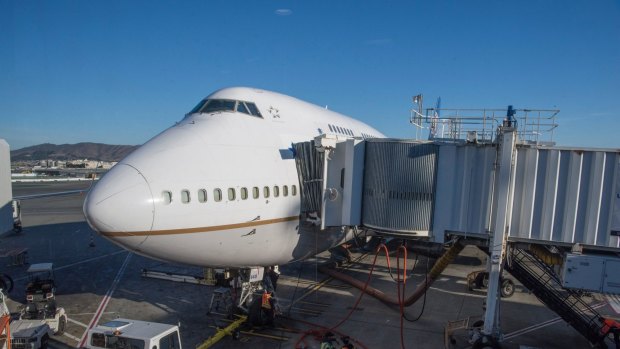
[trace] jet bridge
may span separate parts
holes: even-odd
[[[320,174],[301,184],[308,201],[304,206],[314,206],[310,211],[320,212],[324,207],[323,224],[327,226],[361,225],[383,232],[412,237],[424,237],[435,242],[444,242],[447,234],[457,234],[467,236],[488,236],[494,221],[492,213],[496,175],[497,144],[457,143],[386,139],[336,140],[326,163],[327,181],[322,181],[323,164],[315,162],[315,173]],[[591,248],[619,248],[620,222],[620,151],[612,149],[567,148],[517,144],[514,151],[508,214],[509,239],[517,241],[533,240],[571,245],[578,243]],[[323,138],[316,143],[328,140]]]
[[[296,144],[297,153],[307,157],[306,161],[297,156],[299,173],[314,173],[313,177],[300,175],[304,207],[320,215],[323,226],[363,226],[377,231],[410,238],[424,238],[434,242],[443,243],[448,235],[456,235],[487,238],[494,229],[496,217],[494,210],[498,199],[500,144],[496,141],[477,141],[438,139],[427,141],[395,139],[355,139],[324,135],[312,142]],[[566,246],[579,244],[588,249],[605,250],[620,248],[620,150],[560,147],[520,140],[515,128],[515,143],[510,153],[506,221],[508,240],[555,244]]]
[[[620,294],[620,260],[617,256],[620,250],[620,149],[601,149],[555,146],[552,140],[557,110],[516,110],[509,106],[508,110],[449,110],[450,116],[439,118],[439,110],[427,109],[426,117],[419,112],[412,114],[411,123],[429,131],[429,140],[373,139],[343,138],[339,136],[323,135],[310,142],[296,144],[298,173],[302,190],[302,212],[320,220],[322,228],[333,226],[361,226],[379,233],[409,239],[420,239],[441,244],[455,237],[475,239],[487,247],[490,257],[488,267],[489,279],[483,335],[499,338],[499,278],[508,256],[512,263],[507,269],[544,302],[594,343],[605,338],[597,335],[596,313],[585,316],[574,305],[574,293],[560,293],[556,288],[587,290]],[[541,277],[525,266],[529,262],[518,256],[530,256],[520,252],[529,246],[543,247],[563,264],[561,276],[550,269],[550,277],[558,283],[538,283],[530,281]]]

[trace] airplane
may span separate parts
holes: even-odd
[[[283,94],[249,87],[232,87],[216,91],[199,102],[183,119],[148,141],[118,163],[95,184],[85,199],[83,210],[88,224],[102,236],[130,251],[159,260],[216,268],[246,268],[281,265],[308,258],[345,242],[353,237],[351,228],[334,227],[321,230],[315,225],[302,221],[300,214],[300,190],[292,143],[311,140],[322,133],[351,137],[385,137],[378,130],[358,120]]]

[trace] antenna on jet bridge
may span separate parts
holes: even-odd
[[[430,140],[436,137],[437,133],[437,125],[440,118],[441,98],[442,97],[438,97],[436,103],[435,109],[433,110],[433,114],[431,117],[429,129],[429,134],[428,139]],[[428,116],[428,112],[427,110],[427,114]]]
[[[412,97],[412,101],[417,107],[417,111],[415,107],[411,109],[410,118],[410,123],[416,126],[416,139],[420,138],[419,137],[419,131],[424,128],[422,124],[424,117],[422,114],[423,102],[423,97],[422,93]]]

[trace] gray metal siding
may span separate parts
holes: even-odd
[[[416,233],[424,236],[431,228],[431,219],[433,210],[435,181],[435,168],[438,147],[432,144],[415,142],[401,142],[385,140],[377,141],[366,142],[366,157],[364,173],[363,218],[363,224],[370,227],[404,233]]]
[[[510,221],[510,236],[531,239],[613,247],[610,241],[611,212],[613,207],[615,172],[617,167],[618,153],[606,151],[541,148],[523,146],[518,148],[515,164],[512,209],[512,217]]]

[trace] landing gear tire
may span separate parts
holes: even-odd
[[[49,338],[47,334],[41,338],[41,340],[40,349],[47,349],[48,347]]]
[[[501,296],[505,298],[511,297],[514,294],[515,290],[515,286],[513,281],[509,279],[504,279],[501,284],[501,290],[500,288]]]
[[[501,349],[500,345],[495,338],[491,337],[493,336],[484,335],[475,341],[472,347],[474,349]]]
[[[262,308],[262,301],[260,297],[256,297],[253,301],[250,307],[248,315],[248,321],[251,326],[255,326],[260,327],[271,325],[273,324],[273,313],[271,313],[267,310]]]
[[[14,284],[13,280],[9,275],[5,274],[0,274],[0,286],[7,295],[12,291]]]

